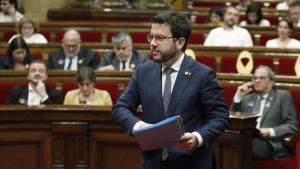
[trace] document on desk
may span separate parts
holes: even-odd
[[[184,129],[181,116],[174,116],[164,120],[146,127],[133,131],[134,136],[142,150],[144,151],[161,148],[171,144],[173,143],[181,137],[184,133]]]

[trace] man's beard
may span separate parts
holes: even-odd
[[[165,52],[161,53],[160,52],[161,56],[160,59],[154,59],[156,58],[152,59],[158,63],[162,63],[166,62],[170,60],[176,56],[176,51],[177,53],[176,48],[174,44],[171,49]],[[152,50],[152,51],[156,51],[154,50],[156,49]]]

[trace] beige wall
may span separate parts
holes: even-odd
[[[20,2],[19,1],[20,5],[25,5],[23,7],[25,15],[28,16],[35,17],[35,18],[40,20],[40,22],[48,21],[47,20],[47,13],[48,9],[55,9],[64,7],[68,6],[69,2],[69,0],[22,0]],[[21,7],[22,10],[22,6]],[[22,1],[24,2],[21,2]]]

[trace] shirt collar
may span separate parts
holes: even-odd
[[[171,68],[177,72],[179,72],[180,67],[184,58],[185,54],[183,53],[180,57],[170,68]],[[166,67],[165,65],[162,65],[162,73]]]

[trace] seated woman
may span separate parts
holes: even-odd
[[[12,36],[8,42],[9,44],[15,38],[20,36],[24,38],[25,42],[28,44],[47,44],[48,42],[48,41],[44,36],[43,34],[39,33],[38,34],[39,28],[39,27],[38,23],[31,18],[27,17],[23,17],[17,24],[17,32],[19,33],[13,36]]]
[[[29,49],[26,43],[22,37],[16,37],[16,38],[12,40],[12,41],[9,45],[7,51],[7,56],[1,59],[0,69],[7,69],[20,70],[24,70],[28,69],[30,63],[35,59],[34,57],[30,55]]]
[[[263,18],[263,13],[259,4],[257,3],[253,3],[247,7],[246,14],[246,20],[241,21],[240,26],[270,26],[270,22],[267,20]]]
[[[278,33],[278,38],[272,39],[267,41],[266,46],[266,47],[275,48],[300,48],[300,42],[297,40],[293,38],[290,38],[292,34],[293,29],[293,25],[292,22],[287,19],[283,19],[279,21],[277,29]]]
[[[84,104],[89,105],[108,106],[112,106],[112,102],[110,94],[107,91],[95,89],[94,86],[96,82],[96,76],[93,68],[87,67],[83,67],[77,71],[76,80],[78,84],[79,89],[75,89],[67,92],[67,93],[64,100],[64,105],[77,105]]]
[[[207,23],[210,25],[220,26],[223,25],[223,18],[224,12],[222,8],[217,6],[213,7],[212,7],[209,12],[208,19]]]

